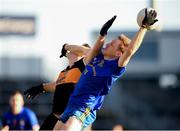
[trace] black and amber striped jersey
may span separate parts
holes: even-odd
[[[56,88],[53,101],[53,113],[60,114],[64,111],[67,104],[70,96],[74,90],[75,85],[78,81],[81,75],[85,68],[84,61],[83,63],[83,58],[73,64],[73,66],[68,66],[65,70],[61,71],[56,82],[57,85]]]

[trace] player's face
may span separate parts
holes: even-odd
[[[120,56],[123,52],[125,49],[124,45],[120,39],[114,39],[109,43],[107,43],[105,48],[104,49],[104,54],[109,56],[112,57]],[[120,55],[117,55],[118,54]]]
[[[18,94],[13,95],[15,96],[11,96],[10,101],[10,103],[11,109],[14,114],[18,114],[21,110],[24,104],[24,101],[22,95]]]

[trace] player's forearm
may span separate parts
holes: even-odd
[[[103,36],[99,35],[96,41],[96,42],[93,47],[90,53],[91,54],[87,54],[89,55],[93,58],[98,54],[99,54],[100,51],[103,45],[105,40],[105,36]]]
[[[67,44],[65,47],[65,49],[69,51],[78,55],[85,55],[87,51],[88,53],[89,49],[89,48],[79,45],[71,45]]]
[[[135,36],[132,40],[129,46],[128,47],[127,52],[131,53],[129,54],[132,55],[138,50],[142,43],[142,42],[147,30],[146,28],[140,28],[138,32],[137,32]]]
[[[135,36],[132,40],[127,49],[120,58],[118,63],[119,67],[123,67],[126,66],[133,55],[139,48],[141,45],[144,37],[147,30],[148,29],[142,28],[140,28],[138,32],[137,32]]]
[[[46,92],[54,92],[56,87],[56,83],[54,82],[50,83],[45,83],[44,82],[43,87]]]
[[[104,43],[105,37],[106,36],[102,36],[100,34],[96,42],[93,47],[88,53],[84,59],[85,64],[88,64],[100,51]]]

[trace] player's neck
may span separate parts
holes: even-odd
[[[69,60],[69,66],[71,67],[77,60],[78,59],[71,59],[73,60]]]

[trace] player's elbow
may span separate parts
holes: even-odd
[[[126,54],[129,58],[131,56],[135,53],[133,49],[129,49],[127,51],[126,49]]]

